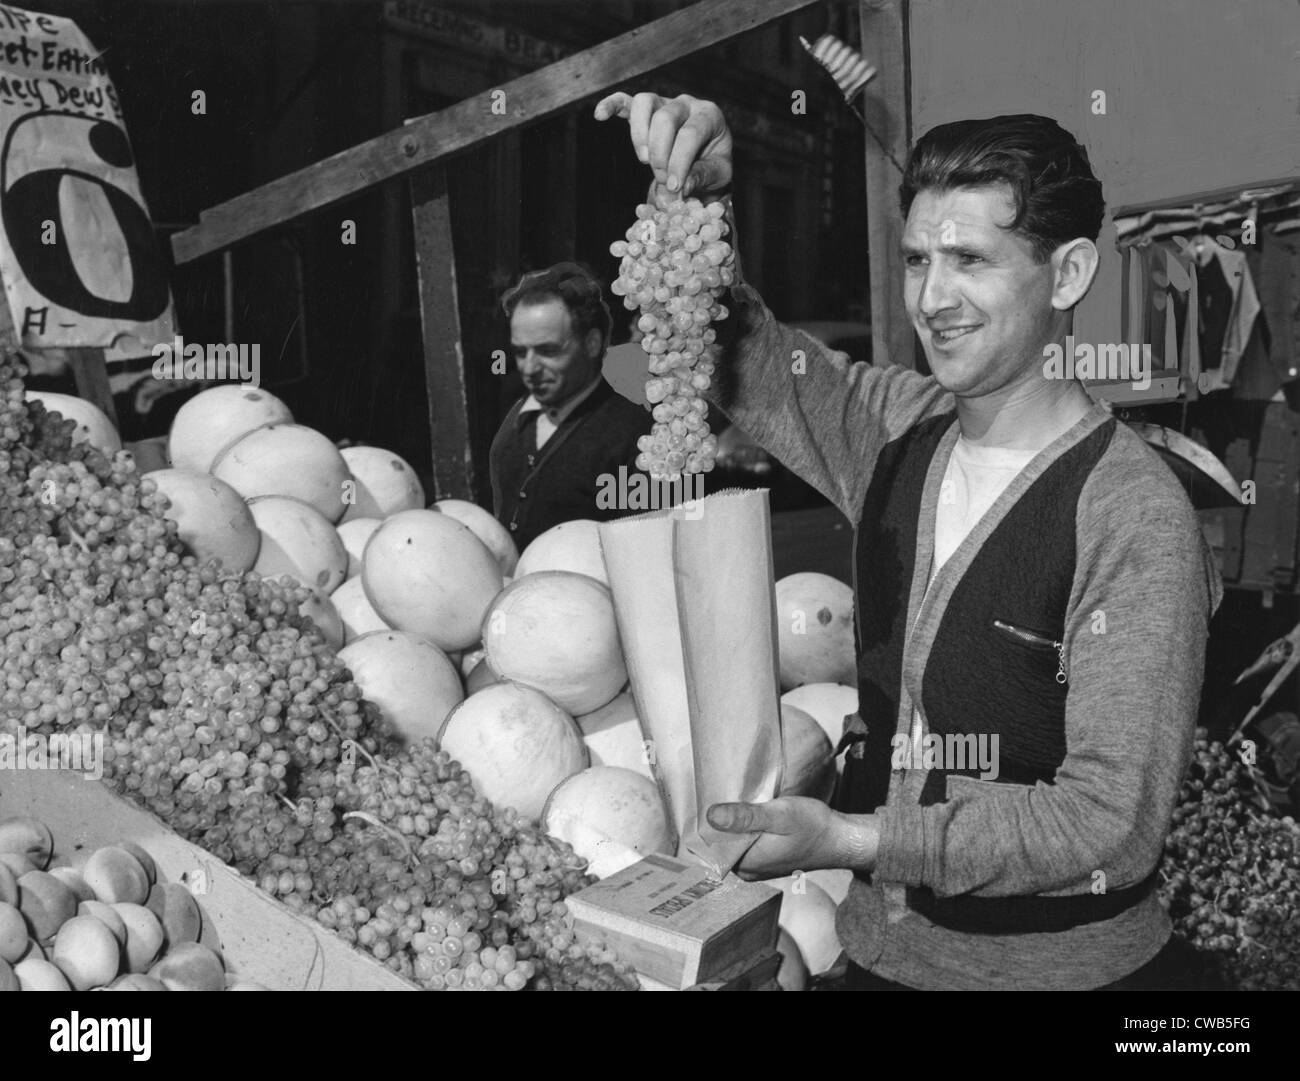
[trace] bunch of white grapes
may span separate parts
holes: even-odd
[[[729,314],[718,298],[733,281],[734,253],[725,238],[728,232],[722,203],[703,204],[696,198],[683,199],[660,189],[653,202],[637,206],[637,222],[609,250],[621,260],[620,273],[612,288],[628,309],[641,311],[637,322],[650,373],[645,392],[655,420],[650,433],[639,439],[636,467],[659,479],[712,471],[718,443],[707,424],[708,405],[703,397],[714,369],[710,347],[717,336],[711,325]]]

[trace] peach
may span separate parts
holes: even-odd
[[[18,960],[20,963],[30,959],[49,960],[49,955],[50,951],[42,944],[34,939],[29,937],[27,940],[25,950]]]
[[[126,929],[126,967],[133,973],[145,973],[162,952],[165,940],[165,933],[161,922],[153,912],[141,905],[129,903],[120,903],[114,907]]]
[[[22,990],[20,982],[14,970],[7,961],[0,960],[0,992],[5,992],[18,991]]]
[[[87,861],[82,871],[83,877],[94,892],[97,899],[108,904],[123,902],[142,904],[146,901],[150,888],[147,873],[138,860],[129,852],[118,846],[106,846],[93,853]]]
[[[20,853],[26,855],[41,871],[48,866],[53,848],[53,839],[50,830],[43,822],[31,817],[20,816],[0,820],[0,852]]]
[[[40,869],[35,862],[24,853],[0,851],[0,865],[5,867],[12,872],[13,876],[20,878],[25,874]]]
[[[167,986],[160,981],[150,976],[138,973],[131,973],[121,977],[104,989],[112,991],[168,991]]]
[[[97,918],[88,915],[71,918],[60,928],[54,944],[53,959],[75,989],[83,991],[110,983],[118,973],[121,962],[121,952],[117,940],[107,926]]]
[[[219,956],[209,948],[194,942],[187,942],[169,948],[168,952],[153,968],[149,974],[163,983],[170,991],[220,991],[225,989],[225,971]]]
[[[136,858],[145,872],[150,888],[157,882],[158,878],[157,866],[151,855],[141,846],[133,842],[121,842],[120,847]]]
[[[20,896],[20,910],[27,919],[34,937],[41,941],[51,938],[65,922],[75,916],[78,905],[76,897],[68,887],[57,878],[47,872],[35,870],[26,873],[19,878]]]
[[[10,963],[16,963],[28,950],[28,938],[26,922],[21,912],[11,904],[0,902],[0,959]]]
[[[115,906],[93,899],[81,903],[77,911],[77,916],[91,916],[99,920],[106,925],[117,941],[120,947],[125,947],[128,936],[127,927]]]
[[[6,903],[17,906],[19,893],[17,875],[7,864],[0,863],[0,902]]]
[[[22,991],[71,991],[72,988],[63,972],[53,963],[38,957],[24,959],[13,968],[19,980]]]
[[[74,894],[81,903],[95,898],[94,892],[85,881],[80,872],[73,867],[51,867],[48,872],[65,884]]]
[[[198,904],[186,888],[176,883],[158,883],[150,892],[145,906],[157,916],[163,927],[169,948],[179,944],[199,941],[202,929],[202,917]]]

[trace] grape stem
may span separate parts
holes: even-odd
[[[89,547],[85,540],[80,536],[70,523],[65,521],[64,525],[71,541],[81,548],[83,552],[90,552]]]
[[[381,763],[356,740],[349,738],[345,738],[344,745],[350,744],[366,758],[373,769],[380,770],[386,770],[400,776],[397,770],[393,767],[386,763]]]
[[[405,836],[369,812],[355,810],[344,813],[343,819],[356,818],[360,819],[379,829],[390,838],[398,842],[403,850],[406,857],[414,869],[419,867],[419,861]]]

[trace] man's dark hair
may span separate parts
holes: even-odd
[[[507,317],[511,317],[518,306],[523,303],[533,304],[553,299],[561,301],[570,313],[575,336],[581,339],[593,328],[601,333],[602,350],[608,346],[612,329],[611,313],[605,302],[602,283],[584,267],[572,262],[562,262],[546,269],[524,274],[518,283],[503,295],[501,305]]]
[[[1082,145],[1054,120],[1033,114],[1013,114],[978,120],[965,120],[937,126],[923,135],[911,152],[899,192],[902,211],[905,218],[916,195],[924,189],[950,190],[955,188],[1009,184],[1015,204],[1015,217],[1007,228],[1031,242],[1036,260],[1044,263],[1058,245],[1080,237],[1095,241],[1099,235],[1105,210],[1101,187]]]

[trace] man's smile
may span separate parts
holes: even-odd
[[[979,324],[945,328],[931,328],[931,334],[932,340],[939,344],[945,344],[953,342],[979,329]]]

